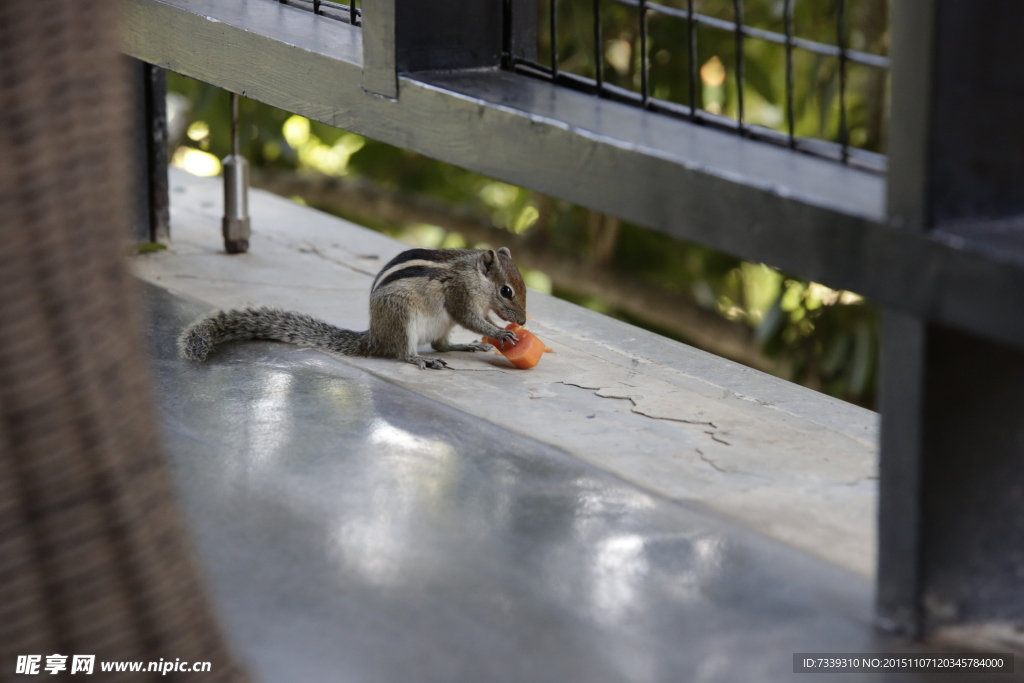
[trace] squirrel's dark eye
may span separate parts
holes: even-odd
[[[500,294],[505,298],[510,299],[513,297],[513,290],[507,285],[503,285],[500,290]]]

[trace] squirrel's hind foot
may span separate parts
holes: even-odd
[[[444,369],[448,367],[446,362],[439,358],[430,358],[422,356],[411,356],[405,359],[408,362],[416,365],[422,369]]]

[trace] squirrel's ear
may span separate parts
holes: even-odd
[[[511,254],[510,250],[506,247],[502,247],[498,250],[497,254],[503,255],[510,259],[511,259]]]
[[[496,253],[492,250],[486,250],[479,256],[478,266],[481,272],[482,273],[487,274],[493,267],[497,259]]]

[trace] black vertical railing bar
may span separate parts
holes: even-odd
[[[697,99],[698,61],[697,42],[696,23],[694,17],[694,0],[687,0],[687,12],[689,51],[688,58],[689,80],[689,93],[690,117],[695,120],[697,115]]]
[[[738,131],[742,136],[744,129],[744,52],[743,19],[743,7],[742,0],[733,0],[734,10],[736,53],[736,66],[737,112]]]
[[[795,129],[794,84],[793,61],[793,37],[794,29],[793,22],[794,6],[795,0],[784,0],[784,24],[786,40],[785,47],[785,56],[786,104],[789,146],[792,150],[796,146]]]
[[[550,20],[550,53],[551,71],[553,80],[557,82],[558,74],[558,42],[557,19],[557,0],[550,0],[549,12]]]
[[[846,21],[846,5],[845,0],[837,0],[837,42],[839,49],[839,94],[840,126],[839,135],[841,147],[842,162],[847,164],[849,157],[849,137],[846,102],[847,74],[847,60]]]
[[[502,15],[502,66],[506,69],[512,68],[513,64],[513,58],[512,37],[513,33],[512,0],[503,0]]]
[[[649,92],[649,72],[647,22],[647,4],[646,0],[639,0],[639,19],[640,49],[641,89],[642,105],[646,108],[649,104],[650,95]]]
[[[348,23],[353,26],[361,26],[361,10],[356,7],[356,0],[352,0],[347,5],[331,0],[275,0],[280,4],[310,12],[315,15]]]
[[[603,84],[603,37],[600,4],[602,0],[593,0],[594,40],[595,77],[597,92],[599,96],[602,94]]]

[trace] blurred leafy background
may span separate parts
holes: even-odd
[[[530,286],[857,404],[873,407],[877,369],[877,311],[858,295],[802,280],[762,264],[750,263],[546,196],[242,98],[243,150],[253,167],[253,184],[381,231],[413,245],[436,247],[510,246]],[[171,72],[168,76],[173,164],[200,175],[216,175],[230,144],[228,93]],[[838,59],[794,52],[794,127],[797,135],[836,141],[839,134]],[[745,41],[744,108],[748,121],[786,131],[784,48],[748,37]],[[700,84],[695,84],[699,105],[709,112],[735,118],[737,106],[735,34],[702,26],[697,36]],[[653,96],[674,102],[689,103],[687,23],[651,14],[648,52]],[[874,152],[885,152],[886,72],[853,65],[848,74],[847,110],[850,145]],[[638,10],[611,0],[602,0],[604,74],[608,82],[638,92],[640,56]],[[557,0],[560,68],[589,77],[595,72],[591,0]],[[846,0],[849,47],[877,54],[887,53],[887,0]],[[794,32],[801,37],[835,45],[837,0],[793,0]],[[744,23],[782,33],[784,0],[744,0]],[[550,59],[549,0],[539,0],[539,62]],[[696,11],[732,20],[733,0],[695,0]],[[686,0],[663,0],[665,5],[686,8]]]

